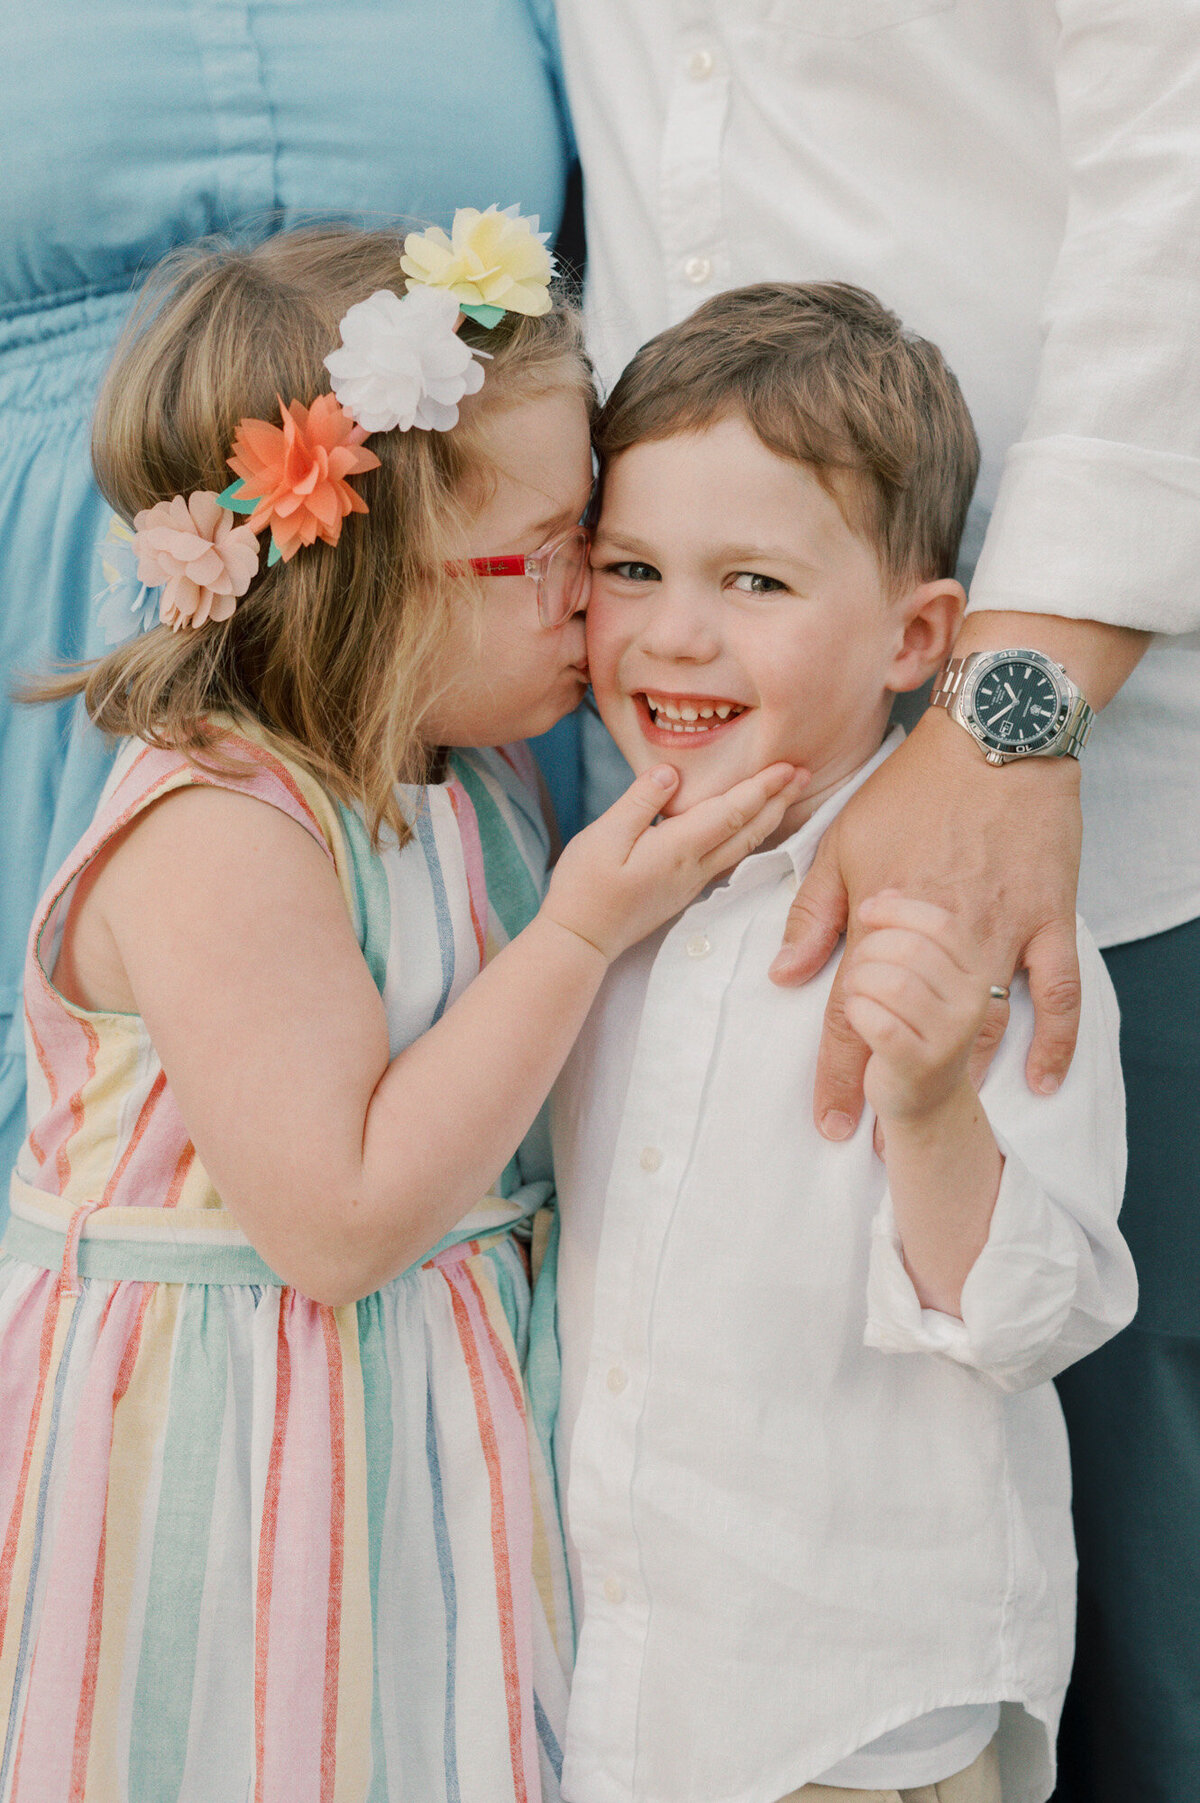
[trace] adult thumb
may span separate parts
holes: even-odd
[[[836,852],[835,834],[831,832],[822,840],[812,866],[794,898],[785,925],[781,948],[769,970],[771,980],[781,986],[797,985],[811,979],[828,961],[846,928],[848,916],[848,898]]]

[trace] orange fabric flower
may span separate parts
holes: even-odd
[[[362,446],[367,434],[340,405],[333,394],[323,394],[307,408],[294,400],[289,407],[279,401],[283,429],[260,419],[241,419],[228,464],[243,481],[242,496],[259,502],[247,522],[256,532],[269,526],[282,560],[288,561],[299,547],[311,545],[318,537],[332,545],[339,541],[343,520],[351,513],[368,513],[367,505],[346,479],[379,467],[379,458]]]

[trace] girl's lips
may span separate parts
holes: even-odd
[[[655,701],[667,700],[672,703],[673,711],[682,714],[685,710],[696,717],[689,719],[673,719],[652,709],[645,693],[635,693],[632,697],[643,737],[657,748],[675,751],[694,749],[711,744],[714,739],[728,732],[747,711],[744,705],[721,698],[667,696],[655,691]],[[716,712],[716,708],[733,710],[722,720]],[[712,711],[710,718],[699,717],[701,708]]]

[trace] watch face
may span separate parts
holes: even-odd
[[[969,710],[987,747],[1016,754],[1042,749],[1055,738],[1068,704],[1045,665],[1019,654],[1002,659],[984,669],[976,681]]]

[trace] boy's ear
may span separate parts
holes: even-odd
[[[935,674],[949,655],[958,632],[966,606],[966,593],[959,581],[947,578],[930,581],[910,589],[894,603],[903,622],[903,633],[892,664],[887,685],[892,692],[903,693],[919,688]]]

